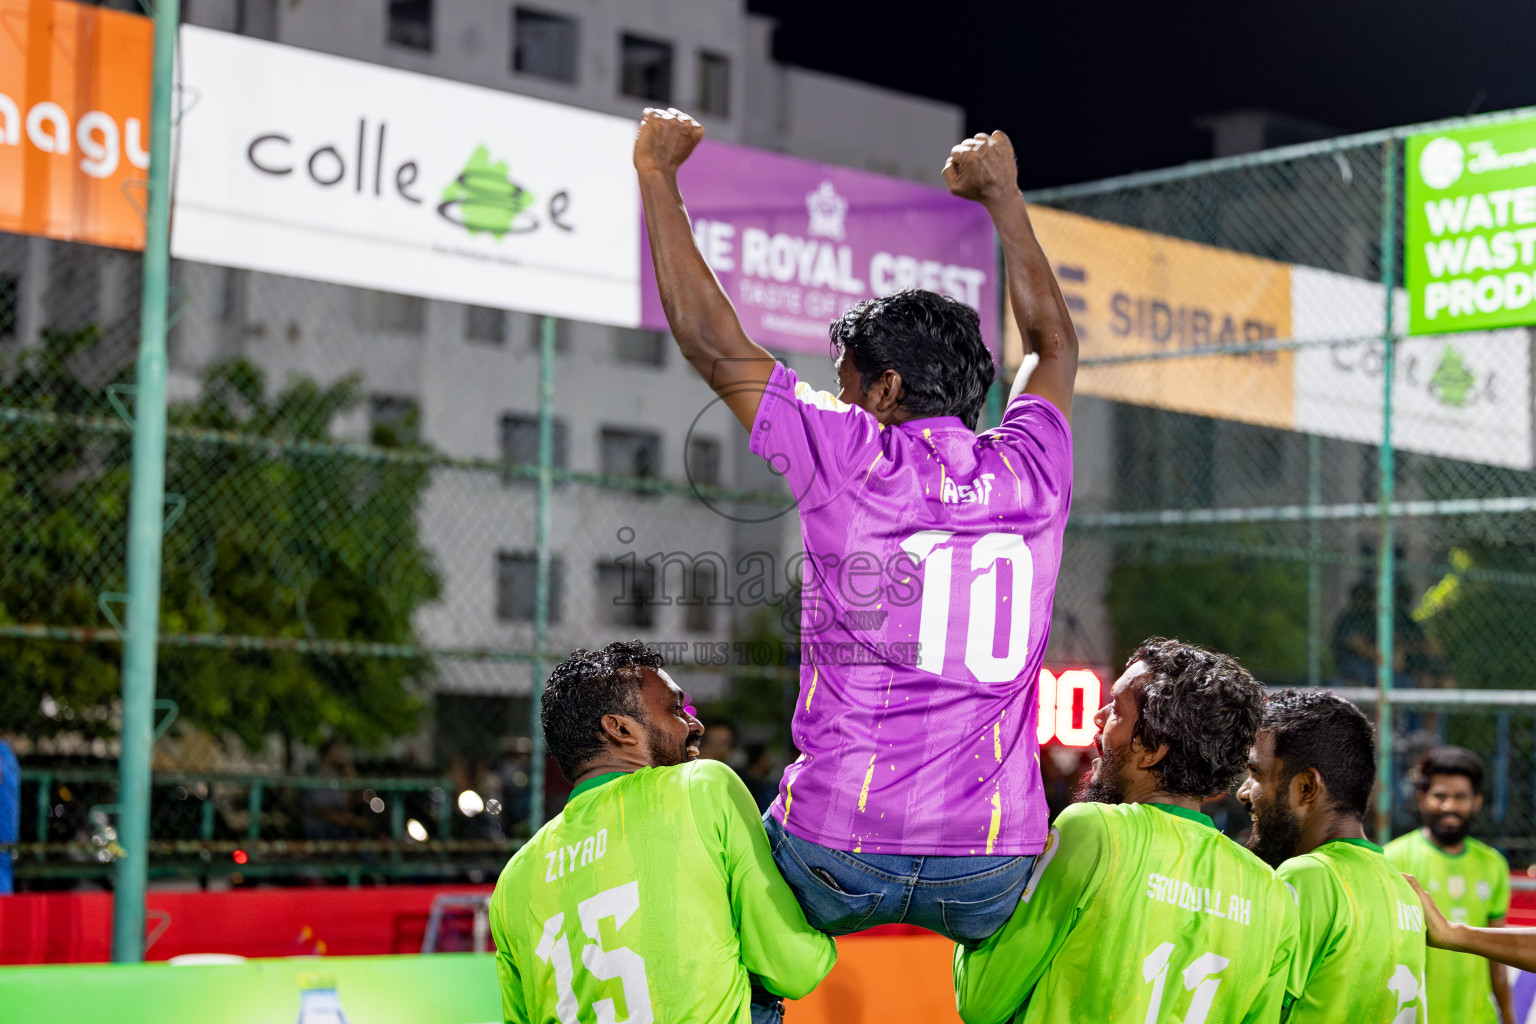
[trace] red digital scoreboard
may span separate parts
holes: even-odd
[[[1042,667],[1039,680],[1037,738],[1041,747],[1053,741],[1067,747],[1081,748],[1090,746],[1096,733],[1093,718],[1102,703],[1102,683],[1097,674],[1090,669],[1065,669],[1058,674]]]

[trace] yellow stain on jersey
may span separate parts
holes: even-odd
[[[819,676],[819,666],[813,668],[813,678],[809,689],[805,706],[806,711],[809,712]]]
[[[874,772],[876,756],[872,754],[864,777],[859,799],[858,807],[860,812],[864,812],[866,808],[868,795],[869,790]]]
[[[787,782],[785,787],[786,797],[783,824],[787,825],[789,818],[792,805],[792,782]]]
[[[874,459],[871,463],[866,472],[865,482],[867,483],[870,475],[875,467],[883,456],[883,452],[877,452]]]
[[[992,855],[1000,831],[1002,812],[1000,792],[1000,788],[995,788],[994,793],[991,798],[991,816],[986,846],[986,855]]]
[[[1002,755],[1000,735],[1000,730],[1001,722],[1000,720],[994,724],[993,731],[994,753],[997,763],[1002,764]]]
[[[1005,455],[999,454],[1005,466],[1014,477],[1016,484],[1016,499],[1022,503],[1022,482],[1020,478]]]

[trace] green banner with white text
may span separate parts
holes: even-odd
[[[1407,142],[1405,245],[1405,281],[1410,297],[1409,334],[1442,334],[1456,331],[1536,324],[1536,163],[1536,118],[1411,136]]]
[[[427,956],[287,958],[211,964],[76,965],[0,967],[0,1024],[95,1024],[106,1019],[118,1024],[388,1024],[489,1024],[503,1020],[493,955],[489,954],[439,954]]]

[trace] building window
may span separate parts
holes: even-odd
[[[432,0],[389,0],[388,11],[388,41],[392,44],[413,49],[430,52],[433,48],[433,30],[432,23],[433,7]]]
[[[357,329],[373,332],[421,335],[424,331],[425,303],[421,297],[364,289],[354,289],[353,321]]]
[[[508,414],[501,418],[501,459],[504,464],[511,466],[537,467],[539,463],[539,422],[537,416]],[[552,422],[552,467],[563,471],[567,466],[567,429],[564,419],[556,418]]]
[[[695,436],[689,439],[687,454],[687,469],[688,479],[695,485],[711,486],[719,484],[721,479],[720,467],[721,457],[720,442],[713,438]]]
[[[537,573],[537,555],[532,551],[503,552],[498,553],[496,617],[503,621],[533,621],[535,616]],[[555,623],[560,621],[563,602],[563,560],[557,555],[552,555],[550,560],[548,622]]]
[[[514,11],[512,64],[515,72],[532,75],[570,84],[577,82],[578,36],[577,23],[574,19],[555,14],[518,7]]]
[[[13,339],[17,331],[19,295],[19,280],[16,276],[0,274],[0,339]]]
[[[700,114],[727,117],[729,112],[730,61],[726,56],[704,51],[699,54],[698,81],[698,97],[696,108]]]
[[[627,561],[600,563],[597,567],[597,599],[596,618],[600,624],[615,627],[651,628],[654,623],[655,594],[654,576],[649,566],[637,563],[633,556],[627,556]]]
[[[421,428],[421,418],[418,404],[415,399],[398,396],[376,395],[371,398],[370,412],[371,444],[380,447],[407,447],[415,444],[420,440]]]
[[[571,322],[563,319],[553,318],[555,325],[555,350],[558,355],[566,354],[569,350],[571,345],[570,332]],[[528,332],[530,348],[536,353],[541,350],[542,342],[542,324],[545,318],[541,316],[528,316],[526,319],[529,326]]]
[[[487,307],[470,305],[466,307],[465,324],[466,337],[472,341],[494,344],[501,344],[505,341],[507,313],[503,310]]]
[[[623,95],[658,103],[670,103],[672,98],[673,48],[669,43],[626,34],[621,37],[621,91]]]
[[[670,337],[662,332],[622,328],[614,328],[614,356],[617,362],[658,367],[664,366]]]
[[[606,476],[651,479],[660,478],[661,438],[657,433],[606,427],[601,430],[600,446],[601,472]]]
[[[709,632],[714,629],[715,607],[712,601],[717,601],[715,567],[712,563],[702,562],[692,566],[689,582],[689,600],[677,602],[684,605],[684,628],[690,632]]]

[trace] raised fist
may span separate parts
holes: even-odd
[[[703,126],[690,116],[675,108],[663,110],[648,107],[644,110],[636,138],[633,160],[638,172],[654,171],[673,172],[687,159],[703,136]]]
[[[1002,198],[1017,190],[1017,170],[1013,146],[1005,133],[997,131],[990,135],[979,134],[953,147],[942,173],[951,193],[957,196],[983,203]]]

